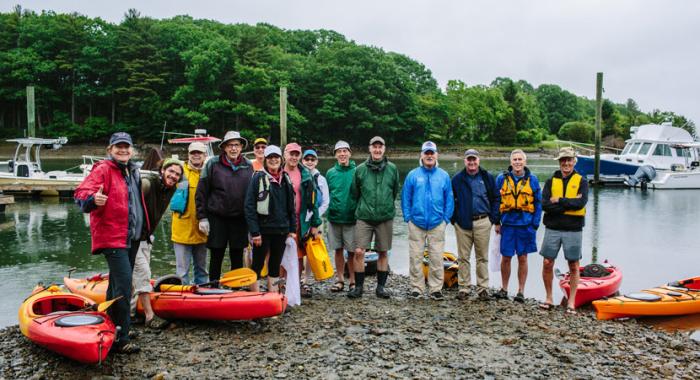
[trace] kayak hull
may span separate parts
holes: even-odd
[[[284,313],[287,305],[287,299],[283,294],[275,293],[263,293],[243,291],[230,291],[222,289],[196,288],[190,290],[159,292],[151,292],[150,296],[152,309],[157,316],[166,319],[232,320],[250,320],[273,317]],[[108,279],[88,279],[64,278],[64,282],[67,288],[92,299],[104,299],[108,283]],[[142,315],[142,307],[138,303],[136,311]]]
[[[18,313],[20,330],[25,336],[36,344],[76,361],[91,364],[100,363],[104,361],[115,339],[115,325],[105,313],[93,311],[80,311],[93,307],[96,303],[81,296],[61,291],[56,285],[48,288],[37,288],[33,293],[21,306]]]
[[[665,285],[655,288],[643,290],[636,295],[620,296],[602,300],[594,301],[593,305],[596,311],[597,319],[603,320],[627,317],[654,316],[663,316],[682,315],[700,313],[700,289]],[[638,299],[640,294],[649,297],[654,300],[645,301]],[[700,277],[693,279],[684,280],[682,281],[694,280],[696,284],[700,284]]]
[[[576,293],[576,298],[573,306],[577,308],[583,305],[590,303],[595,300],[610,296],[616,293],[619,289],[623,278],[622,273],[618,268],[612,266],[607,268],[609,275],[605,277],[580,277]],[[570,292],[570,274],[568,273],[560,280],[559,284],[562,291],[568,299]]]
[[[443,252],[443,259],[444,275],[443,288],[453,288],[457,286],[458,282],[458,258],[453,254],[449,252]],[[427,251],[424,252],[423,267],[423,275],[427,282],[429,271],[429,266],[428,255]]]

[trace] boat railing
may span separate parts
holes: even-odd
[[[595,144],[584,143],[572,141],[562,140],[554,140],[557,145],[557,150],[563,146],[570,146],[575,148],[575,149],[584,153],[587,155],[593,155],[595,151]],[[621,153],[623,149],[607,146],[601,146],[601,149],[607,152],[611,152],[619,154]]]

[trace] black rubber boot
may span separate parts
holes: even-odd
[[[354,299],[361,298],[363,293],[363,288],[365,276],[365,272],[355,272],[355,288],[347,293],[347,297]]]
[[[389,292],[385,290],[385,287],[388,276],[388,271],[377,271],[377,282],[376,295],[378,298],[389,299],[391,296]]]

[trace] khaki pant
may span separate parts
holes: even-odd
[[[460,291],[466,291],[471,284],[471,270],[470,259],[472,248],[474,246],[476,261],[476,266],[477,286],[484,289],[488,288],[489,284],[488,269],[488,255],[490,232],[492,225],[489,218],[483,218],[473,222],[473,230],[468,230],[462,229],[459,225],[455,224],[456,235],[458,247],[459,265],[458,279]]]
[[[425,278],[423,272],[423,265],[424,251],[427,244],[429,260],[428,289],[430,293],[439,292],[443,286],[444,277],[443,256],[445,240],[445,235],[446,223],[444,222],[430,230],[424,230],[410,222],[408,226],[410,269],[410,278],[412,289],[423,294],[425,287]]]

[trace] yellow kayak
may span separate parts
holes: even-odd
[[[458,285],[458,260],[457,256],[452,253],[448,252],[444,252],[443,255],[444,279],[444,288],[452,288]],[[423,273],[426,280],[427,280],[429,271],[429,267],[428,252],[424,252],[423,269]]]

